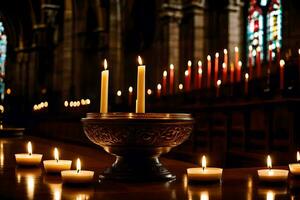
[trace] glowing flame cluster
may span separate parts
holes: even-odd
[[[64,101],[64,107],[78,107],[83,106],[90,105],[91,102],[90,99],[80,99],[82,100],[67,101],[68,100]]]
[[[33,111],[38,111],[49,107],[47,106],[49,105],[47,101],[43,102],[38,103],[40,104],[35,104],[33,107]]]

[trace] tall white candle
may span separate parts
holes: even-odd
[[[145,65],[142,64],[142,60],[140,56],[138,56],[138,62],[139,64],[138,68],[137,83],[137,98],[136,113],[145,113]]]
[[[104,69],[101,73],[101,88],[100,105],[100,113],[107,113],[108,111],[108,93],[109,75],[109,70],[107,70],[107,61],[105,58],[104,63]]]

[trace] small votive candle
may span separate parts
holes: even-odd
[[[272,169],[272,161],[270,155],[268,155],[267,158],[267,165],[268,169],[257,170],[258,176],[260,181],[265,182],[283,182],[287,181],[288,175],[288,170],[276,169]]]
[[[30,166],[36,166],[40,164],[43,155],[41,154],[33,154],[32,151],[32,145],[30,141],[29,141],[27,145],[27,149],[28,151],[27,155],[26,153],[15,154],[15,157],[17,165]]]
[[[289,164],[289,169],[292,174],[298,176],[300,176],[300,153],[298,150],[297,152],[297,163],[295,163]]]
[[[61,171],[62,180],[64,183],[81,184],[88,183],[92,182],[94,174],[94,172],[93,171],[81,170],[81,163],[79,157],[77,160],[76,166],[76,170],[69,170]]]
[[[71,168],[72,161],[70,160],[59,160],[59,153],[57,148],[54,148],[54,160],[47,160],[43,161],[44,168],[47,174],[48,173],[59,173],[64,170],[70,170]]]
[[[222,176],[222,173],[223,169],[221,168],[206,167],[206,157],[204,156],[202,156],[202,168],[188,168],[187,171],[187,176],[189,181],[197,181],[204,182],[217,181],[221,180]]]

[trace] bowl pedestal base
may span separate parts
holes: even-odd
[[[130,181],[164,181],[173,180],[177,177],[173,175],[159,162],[158,157],[146,157],[138,158],[130,156],[117,156],[115,163],[109,168],[104,171],[99,177],[101,179],[106,179]]]

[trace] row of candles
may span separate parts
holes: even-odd
[[[272,168],[272,162],[271,157],[269,154],[267,157],[267,169],[261,169],[257,170],[257,174],[260,181],[265,182],[285,182],[287,181],[289,172],[295,176],[299,176],[300,174],[300,154],[298,150],[296,157],[297,157],[297,163],[295,163],[289,164],[289,170],[280,169],[276,169]],[[197,181],[201,182],[214,181],[221,181],[222,177],[223,170],[222,168],[208,167],[207,166],[206,156],[202,156],[202,167],[200,168],[188,168],[187,171],[187,176],[189,181]]]
[[[81,162],[79,158],[77,159],[76,164],[76,170],[69,170],[71,169],[72,161],[70,160],[63,160],[59,159],[59,152],[57,148],[54,148],[54,160],[44,160],[43,162],[43,166],[46,173],[55,174],[61,174],[62,180],[65,183],[79,184],[92,182],[94,176],[94,172],[93,171],[83,170],[81,168]],[[22,166],[39,166],[42,160],[43,155],[41,154],[34,154],[32,150],[32,145],[30,141],[27,144],[27,149],[28,153],[23,153],[15,154],[15,157],[17,165]]]
[[[64,183],[88,183],[92,182],[94,176],[94,172],[86,170],[81,170],[81,162],[79,158],[77,159],[76,164],[76,170],[71,170],[72,160],[59,160],[59,153],[57,148],[54,148],[54,160],[44,160],[43,163],[44,169],[46,173],[60,173]],[[287,181],[289,171],[296,176],[300,176],[300,154],[298,150],[296,157],[297,157],[297,163],[289,164],[289,170],[280,169],[276,169],[272,168],[272,161],[270,155],[267,156],[267,169],[262,169],[256,170],[260,181],[267,182],[283,182]],[[202,164],[201,168],[187,168],[187,176],[189,181],[201,181],[205,182],[210,181],[218,181],[222,179],[223,168],[207,167],[207,163],[206,156],[202,156]],[[43,155],[41,154],[33,154],[32,150],[32,146],[31,142],[28,142],[27,147],[28,153],[15,154],[16,163],[21,166],[36,166],[40,165]]]

